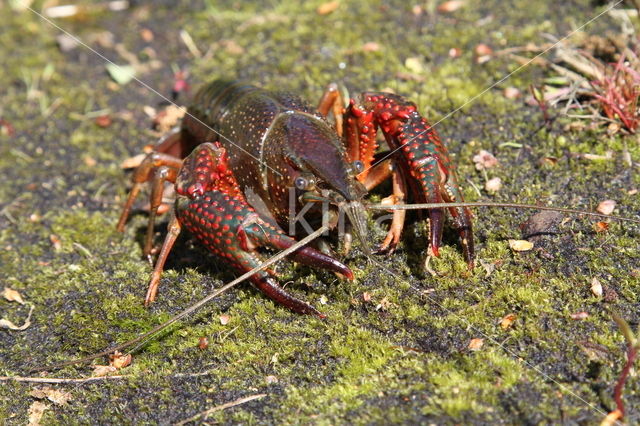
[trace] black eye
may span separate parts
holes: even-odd
[[[363,162],[358,160],[357,160],[352,163],[352,166],[357,174],[358,174],[365,170],[364,169],[365,167]]]
[[[299,189],[302,190],[306,189],[309,184],[308,180],[306,178],[302,177],[297,177],[294,182],[295,186]]]

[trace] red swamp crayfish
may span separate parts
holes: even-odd
[[[259,267],[264,260],[256,249],[265,246],[280,250],[294,247],[297,241],[282,230],[289,226],[290,233],[295,232],[295,219],[307,211],[312,224],[323,223],[334,229],[343,212],[349,220],[346,232],[341,236],[348,251],[353,229],[365,253],[369,256],[364,201],[367,192],[391,178],[393,192],[384,208],[393,210],[391,226],[378,252],[391,253],[397,246],[404,226],[406,209],[428,209],[428,250],[436,257],[441,243],[446,209],[453,218],[453,227],[458,233],[466,262],[472,269],[475,255],[469,205],[493,205],[546,209],[538,206],[490,203],[464,203],[447,150],[435,131],[419,113],[415,104],[398,95],[380,92],[364,92],[346,105],[335,83],[329,86],[315,109],[297,96],[286,92],[270,92],[241,82],[218,80],[202,87],[179,127],[165,136],[136,169],[133,176],[134,185],[125,204],[117,228],[122,231],[141,186],[151,180],[151,205],[144,252],[148,255],[152,250],[155,218],[161,205],[165,181],[175,183],[176,200],[166,237],[154,269],[145,300],[146,306],[155,299],[164,263],[181,230],[185,227],[210,251],[243,274]],[[323,316],[315,307],[290,295],[280,286],[271,272],[261,269],[249,277],[254,286],[270,298],[295,312]],[[327,253],[305,245],[293,251],[292,256],[298,262],[327,269],[352,280],[354,274],[348,267]],[[376,137],[380,129],[390,152],[376,153],[379,147]],[[547,209],[609,217],[597,214],[566,209]],[[334,116],[335,126],[326,119],[331,112]]]
[[[368,191],[390,177],[393,184],[392,204],[402,204],[409,190],[417,203],[435,203],[463,201],[447,151],[436,133],[418,112],[415,105],[399,96],[387,93],[367,92],[352,100],[346,109],[335,85],[329,87],[316,110],[297,96],[282,92],[270,92],[238,82],[215,81],[199,91],[180,128],[166,137],[154,152],[148,155],[134,173],[134,186],[123,210],[117,229],[122,230],[140,186],[145,182],[152,181],[151,212],[145,246],[145,254],[151,252],[154,220],[161,201],[165,181],[174,182],[177,196],[168,234],[159,256],[145,301],[147,305],[154,300],[165,259],[181,229],[186,228],[209,250],[241,272],[246,272],[263,262],[255,248],[266,245],[281,250],[293,245],[296,241],[282,231],[297,213],[309,209],[310,223],[319,223],[323,216],[335,227],[340,212],[345,212],[350,222],[344,237],[348,248],[352,229],[368,255],[363,202]],[[286,293],[268,271],[260,271],[250,278],[251,282],[270,298],[298,313],[321,315],[314,307]],[[299,262],[328,269],[349,278],[354,276],[348,267],[329,255],[310,247],[304,247],[294,252],[293,257]],[[474,253],[470,211],[465,207],[450,207],[454,228],[458,229],[466,261],[472,266]],[[444,208],[429,209],[430,250],[437,256],[444,223]],[[399,242],[405,219],[405,210],[395,210],[387,237],[379,250],[391,253]],[[382,132],[393,154],[375,164],[378,128]],[[331,111],[337,124],[332,127],[326,118]]]
[[[87,361],[130,347],[194,312],[218,295],[246,279],[270,298],[295,312],[324,317],[315,307],[285,292],[267,268],[289,254],[300,263],[324,268],[350,279],[354,276],[349,268],[331,255],[306,245],[330,228],[336,228],[343,211],[350,220],[342,239],[349,248],[352,229],[360,241],[363,251],[369,255],[365,224],[365,194],[388,178],[392,181],[391,204],[366,205],[368,209],[393,211],[391,226],[378,251],[390,254],[397,246],[404,226],[406,209],[428,209],[429,251],[437,256],[441,242],[446,209],[453,218],[453,228],[458,231],[466,263],[473,268],[474,252],[470,206],[506,207],[556,211],[640,223],[640,220],[571,209],[511,203],[464,202],[457,183],[453,165],[436,132],[418,112],[415,104],[393,93],[365,92],[345,105],[336,85],[329,85],[316,110],[291,93],[268,91],[239,82],[216,81],[202,87],[178,128],[166,135],[134,171],[132,187],[116,228],[122,231],[138,194],[146,182],[151,182],[150,211],[144,253],[152,252],[155,219],[162,204],[165,182],[175,183],[176,198],[167,233],[154,268],[145,300],[146,306],[155,299],[165,261],[182,229],[186,228],[211,252],[243,274],[163,323],[127,342],[89,356],[38,369],[45,370]],[[298,241],[282,231],[304,211],[308,211],[310,223],[323,225]],[[378,153],[377,130],[381,131],[391,152]],[[270,247],[280,252],[265,260],[258,251],[259,247]],[[326,116],[334,115],[335,125],[330,124]]]

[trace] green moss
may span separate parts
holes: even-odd
[[[583,404],[610,409],[613,385],[623,361],[623,341],[605,308],[613,309],[637,323],[639,258],[636,225],[611,223],[608,233],[594,234],[589,220],[573,218],[537,239],[532,253],[512,253],[506,240],[523,238],[518,226],[530,216],[529,212],[478,208],[474,223],[479,266],[469,272],[453,233],[447,230],[440,258],[429,263],[436,276],[424,270],[424,227],[410,223],[397,253],[368,262],[356,249],[346,260],[357,278],[343,282],[330,274],[288,263],[277,268],[289,291],[321,308],[327,320],[294,315],[246,285],[237,287],[191,318],[169,328],[136,350],[125,380],[66,387],[75,397],[67,406],[48,409],[42,422],[56,424],[84,422],[173,422],[247,395],[267,393],[263,399],[213,414],[209,420],[224,423],[500,423],[585,422],[598,422],[603,416]],[[497,2],[470,4],[451,14],[436,13],[437,2],[422,2],[419,15],[407,1],[341,2],[337,10],[323,17],[315,13],[322,0],[303,4],[288,0],[266,6],[253,2],[206,2],[200,11],[188,1],[150,9],[143,5],[123,12],[93,12],[56,22],[117,62],[124,61],[116,50],[94,40],[105,30],[143,61],[156,55],[163,67],[138,76],[165,95],[171,91],[171,64],[189,68],[192,85],[218,77],[238,77],[272,88],[287,88],[315,102],[328,82],[343,82],[352,93],[389,88],[414,100],[433,123],[447,117],[436,127],[453,152],[465,198],[550,204],[591,209],[602,199],[616,199],[620,215],[636,215],[638,178],[622,159],[623,149],[637,162],[640,152],[636,139],[598,129],[577,133],[563,130],[569,119],[558,116],[551,129],[540,129],[541,111],[501,96],[503,87],[516,86],[525,94],[530,83],[538,84],[545,70],[528,66],[483,94],[483,90],[520,66],[504,54],[477,65],[472,51],[480,41],[496,50],[540,42],[542,32],[560,36],[598,13],[587,0],[562,3],[515,0],[507,7]],[[58,33],[30,12],[19,13],[1,6],[0,55],[4,60],[0,83],[4,87],[0,115],[17,129],[13,138],[0,133],[0,172],[6,179],[0,190],[0,284],[20,291],[35,308],[31,327],[23,332],[1,331],[0,374],[26,374],[24,367],[45,365],[100,350],[152,328],[231,278],[228,268],[185,238],[179,241],[164,273],[158,299],[150,309],[141,306],[151,268],[140,255],[146,217],[134,214],[123,236],[114,230],[127,184],[119,163],[155,139],[142,106],[156,107],[159,99],[133,84],[114,89],[102,61],[80,47],[64,53],[55,46]],[[33,385],[8,383],[0,388],[0,418],[26,423]],[[505,187],[493,197],[475,190],[485,185],[470,159],[482,148],[494,153],[502,165],[487,172],[502,179]],[[631,424],[637,417],[639,382],[630,377],[625,394]],[[27,309],[2,299],[0,315],[21,324]],[[179,30],[187,30],[204,56],[195,59],[180,40]],[[68,377],[89,376],[91,369],[79,365],[50,374]],[[608,301],[593,296],[589,288],[594,276],[606,287]],[[108,111],[115,122],[105,129],[92,120],[98,110]],[[615,25],[605,16],[586,29],[596,34]],[[613,160],[588,161],[575,154],[603,154],[614,151]],[[151,28],[156,38],[148,44],[139,37],[141,28]],[[594,344],[601,355],[594,361],[581,346]],[[467,349],[471,338],[485,339],[478,352]],[[517,317],[506,331],[499,323],[507,313]],[[372,226],[372,241],[384,238],[386,229]],[[198,349],[199,337],[209,338],[208,349]],[[550,155],[559,159],[554,166],[539,161]],[[366,42],[377,42],[378,50],[363,51]],[[460,58],[449,58],[450,48],[461,48]],[[586,311],[586,320],[573,320],[571,314]],[[477,96],[457,114],[446,115]],[[229,315],[229,324],[221,324],[220,314]]]

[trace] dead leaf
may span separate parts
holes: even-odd
[[[270,375],[265,377],[265,380],[267,384],[274,384],[279,382],[277,381],[279,381],[277,377],[272,375]]]
[[[126,159],[121,163],[120,167],[123,169],[137,168],[140,165],[147,155],[147,154],[142,153],[131,157],[130,157]]]
[[[154,33],[149,29],[148,28],[144,28],[140,30],[140,35],[142,39],[146,42],[150,42],[153,41],[154,37]]]
[[[223,314],[219,316],[220,323],[223,325],[227,325],[228,324],[230,320],[230,316],[226,314]]]
[[[616,409],[608,414],[607,415],[602,421],[599,426],[612,426],[618,423],[618,422],[623,416],[622,412],[620,410]]]
[[[4,328],[16,331],[22,331],[28,328],[31,324],[30,319],[35,306],[31,305],[27,318],[22,326],[17,326],[12,322],[4,318],[0,319],[0,329]]]
[[[563,217],[562,213],[550,211],[540,211],[529,218],[521,227],[522,231],[522,235],[525,239],[530,240],[538,239],[545,234],[557,232],[557,229]]]
[[[375,309],[376,309],[376,311],[380,310],[387,311],[389,307],[393,306],[392,305],[392,302],[389,301],[387,297],[384,297],[378,304]]]
[[[462,55],[462,51],[460,48],[454,47],[449,50],[448,54],[450,58],[457,58],[461,56]]]
[[[485,261],[482,259],[480,259],[480,263],[481,265],[485,270],[485,278],[487,278],[495,271],[496,265],[495,263]]]
[[[203,350],[207,348],[209,344],[208,338],[203,336],[199,338],[199,342],[198,347],[199,349]]]
[[[601,202],[600,202],[596,210],[598,212],[605,215],[610,215],[613,211],[614,210],[616,205],[616,201],[612,200],[605,200]]]
[[[53,234],[52,233],[49,237],[50,241],[52,244],[55,251],[60,251],[62,247],[62,244],[60,239],[57,235]]]
[[[160,111],[157,114],[154,118],[153,121],[155,129],[162,133],[166,133],[176,126],[183,117],[186,111],[185,108],[172,104],[170,104]]]
[[[109,355],[109,362],[110,366],[115,367],[113,368],[120,369],[126,367],[131,364],[132,358],[131,354],[123,354],[116,350],[113,354]]]
[[[489,180],[485,183],[485,190],[490,193],[495,193],[499,191],[502,187],[502,182],[500,178],[496,177]]]
[[[19,292],[8,287],[5,287],[2,295],[6,300],[10,302],[15,301],[22,305],[25,304],[24,300]]]
[[[338,1],[331,1],[321,4],[316,10],[316,12],[320,15],[327,15],[333,12],[340,6],[340,2]]]
[[[98,377],[106,376],[108,374],[117,371],[117,368],[109,365],[110,366],[98,365],[94,365],[93,368],[94,366],[93,376]]]
[[[61,406],[67,404],[68,401],[72,399],[72,393],[66,392],[48,387],[34,389],[30,394],[33,397],[39,399],[47,399],[57,405]]]
[[[598,297],[601,297],[603,294],[603,288],[601,284],[598,279],[594,277],[591,282],[591,286],[590,289],[593,294]]]
[[[506,98],[511,99],[515,99],[521,96],[521,94],[520,90],[514,87],[508,87],[503,90],[503,94]]]
[[[94,122],[98,127],[105,128],[109,127],[112,123],[113,122],[111,116],[107,114],[103,114],[95,118]]]
[[[485,150],[481,150],[471,159],[475,164],[475,168],[478,170],[489,169],[497,166],[499,163],[495,156],[491,153]]]
[[[506,330],[511,327],[511,326],[515,321],[517,318],[516,314],[511,313],[506,315],[502,318],[502,319],[500,323],[502,330]]]
[[[517,252],[528,251],[532,249],[534,245],[533,243],[525,240],[515,240],[511,239],[509,240],[508,241],[509,245],[512,250]]]
[[[380,46],[378,43],[374,42],[367,42],[362,46],[362,50],[365,52],[372,52],[380,50]]]
[[[570,314],[570,317],[575,320],[583,320],[589,317],[589,314],[586,312],[583,311],[579,312]]]
[[[35,401],[29,408],[29,419],[28,426],[39,426],[45,410],[49,409],[49,405],[39,401]]]
[[[477,45],[476,46],[474,51],[476,55],[481,56],[491,55],[493,52],[492,48],[485,44],[481,43]]]
[[[472,351],[478,351],[482,348],[484,343],[484,339],[480,338],[475,338],[471,339],[468,345],[468,349]]]
[[[437,8],[437,11],[441,13],[450,13],[455,11],[459,9],[464,6],[465,2],[466,1],[460,0],[450,0],[440,4]]]

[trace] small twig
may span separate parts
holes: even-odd
[[[54,378],[40,377],[0,376],[0,382],[12,381],[19,382],[41,383],[58,384],[82,384],[90,382],[106,380],[113,379],[122,379],[128,377],[124,375],[119,375],[115,376],[105,376],[82,378]]]
[[[253,400],[259,399],[268,395],[266,394],[257,394],[247,397],[241,398],[237,400],[214,407],[202,412],[195,415],[187,419],[181,421],[175,424],[175,426],[181,426],[187,423],[195,421],[203,417],[205,418],[211,414],[215,412],[220,411],[249,402]]]

